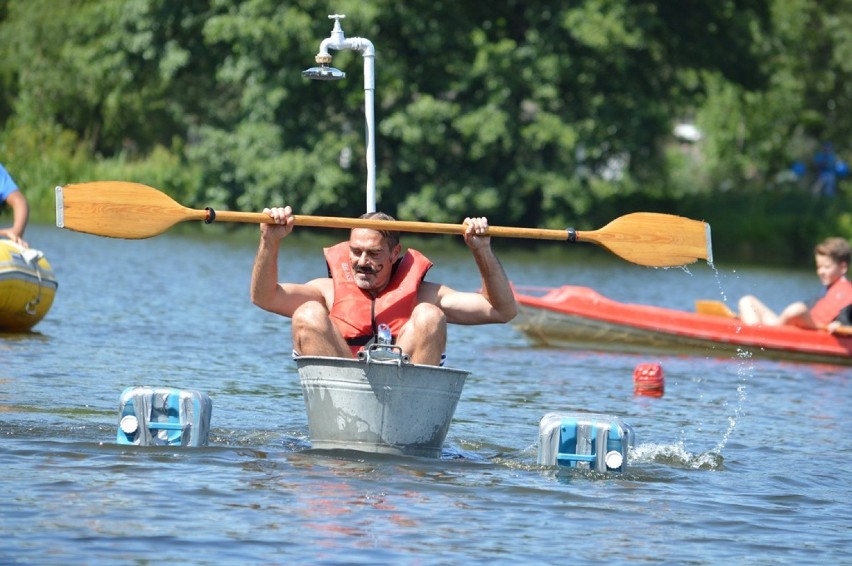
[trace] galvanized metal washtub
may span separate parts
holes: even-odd
[[[369,352],[361,360],[330,357],[304,356],[296,358],[308,419],[310,440],[313,449],[344,449],[365,452],[438,458],[469,371],[408,363],[405,356],[382,356],[383,352]]]

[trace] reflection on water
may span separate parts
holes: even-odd
[[[850,368],[772,362],[735,356],[726,359],[532,348],[509,326],[450,327],[449,366],[471,370],[440,460],[310,450],[304,402],[290,351],[289,322],[250,306],[247,291],[256,240],[237,236],[190,237],[173,234],[135,242],[104,239],[36,226],[29,239],[46,252],[61,284],[53,308],[34,334],[0,336],[0,458],[4,462],[0,562],[48,564],[167,561],[186,563],[458,563],[466,560],[552,563],[573,560],[692,562],[827,563],[848,561],[849,512],[844,481],[852,472],[847,439]],[[616,300],[690,309],[696,298],[731,299],[758,289],[771,305],[815,293],[813,273],[726,268],[717,249],[717,271],[696,263],[686,270],[641,268],[616,260],[599,250],[550,249],[505,251],[494,244],[515,285],[559,286],[566,283],[589,286]],[[115,445],[119,393],[133,384],[204,390],[214,400],[209,447],[193,449]],[[601,474],[536,465],[538,423],[546,413],[579,411],[615,414],[632,425],[638,437],[625,474]],[[461,289],[479,288],[469,254],[438,237],[420,246],[437,264],[428,277]],[[293,239],[285,243],[281,265],[288,280],[303,280],[324,275],[317,242]],[[663,365],[666,394],[660,399],[633,396],[632,369],[648,361]]]

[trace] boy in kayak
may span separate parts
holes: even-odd
[[[27,225],[29,213],[29,209],[27,200],[5,168],[0,163],[0,205],[8,205],[13,210],[13,224],[11,228],[4,229],[0,229],[0,237],[8,239],[15,243],[27,247],[27,243],[22,239]]]
[[[482,288],[480,292],[459,292],[441,284],[424,281],[425,276],[432,263],[416,250],[402,251],[398,232],[356,228],[351,230],[349,240],[324,250],[330,277],[315,279],[304,284],[278,283],[278,260],[280,241],[292,232],[295,217],[290,206],[263,209],[275,222],[260,225],[260,242],[252,273],[251,298],[254,305],[292,319],[293,347],[297,355],[352,357],[377,337],[380,326],[388,325],[393,342],[416,364],[441,365],[447,341],[447,323],[471,325],[508,322],[516,316],[517,306],[509,281],[490,244],[490,237],[483,235],[488,227],[487,218],[466,218],[464,240],[472,252],[481,276]],[[362,218],[394,220],[384,213],[367,213]]]
[[[852,304],[852,285],[846,276],[850,261],[850,246],[844,238],[828,238],[816,246],[814,250],[817,276],[826,288],[825,293],[819,298],[808,303],[800,301],[789,305],[779,314],[775,313],[754,296],[748,295],[739,300],[739,317],[748,326],[758,325],[771,326],[791,325],[809,329],[819,329],[826,328],[840,315],[844,308]]]

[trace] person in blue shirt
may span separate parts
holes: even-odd
[[[817,170],[817,180],[814,186],[814,192],[830,198],[835,196],[837,184],[837,167],[838,161],[831,142],[824,142],[821,149],[817,151],[813,159],[814,164]]]
[[[26,247],[27,245],[23,238],[28,221],[29,215],[29,206],[26,198],[2,164],[0,164],[0,205],[11,207],[13,215],[13,225],[9,228],[0,228],[0,238],[6,238],[18,244]]]

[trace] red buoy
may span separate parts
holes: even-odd
[[[648,396],[653,397],[662,397],[664,393],[664,380],[663,371],[661,365],[657,363],[643,363],[636,366],[633,377],[634,381],[634,395]]]

